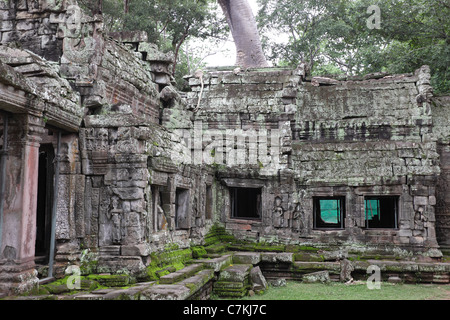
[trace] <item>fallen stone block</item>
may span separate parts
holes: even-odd
[[[270,285],[274,287],[282,287],[286,286],[287,282],[286,284],[286,279],[282,278],[280,278],[276,279],[270,280]]]
[[[388,278],[388,282],[391,283],[395,283],[393,284],[399,283],[403,282],[402,281],[400,277],[396,276],[391,276]]]
[[[268,284],[266,280],[259,267],[259,266],[252,268],[250,272],[250,279],[252,284],[252,288],[255,292],[263,290],[265,290],[268,288]]]
[[[330,280],[329,272],[327,271],[320,271],[316,272],[303,275],[302,280],[306,283],[314,283],[318,282],[323,283],[328,283]]]

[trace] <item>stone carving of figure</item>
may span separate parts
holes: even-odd
[[[294,210],[292,214],[292,228],[294,232],[298,232],[300,233],[303,231],[304,227],[303,216],[303,212],[302,212],[300,203],[297,203]]]
[[[70,71],[70,76],[75,76],[78,80],[85,81],[92,81],[97,72],[96,50],[98,50],[98,44],[92,35],[89,34],[88,29],[88,25],[86,19],[78,5],[74,4],[68,6],[66,12],[66,17],[65,22],[60,24],[59,29],[59,33],[63,40],[64,61],[68,61],[67,66],[75,66],[77,67]]]
[[[427,220],[427,219],[423,213],[424,209],[422,206],[420,206],[415,213],[414,220],[414,229],[413,235],[421,235],[424,233],[425,229],[425,223]]]
[[[112,201],[112,208],[109,213],[108,217],[112,222],[113,226],[112,231],[113,244],[120,244],[122,240],[122,220],[123,210],[119,208],[119,198],[116,196],[114,196],[111,201]]]
[[[97,142],[97,146],[98,150],[105,151],[107,151],[108,147],[108,130],[105,128],[100,128],[97,133],[97,137],[98,141]]]
[[[273,211],[273,226],[276,227],[283,227],[284,225],[284,210],[282,206],[282,198],[278,197],[275,197],[275,201]]]

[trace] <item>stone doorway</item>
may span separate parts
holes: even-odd
[[[39,149],[38,185],[36,218],[36,231],[35,254],[35,260],[36,264],[44,265],[48,264],[50,248],[51,228],[52,205],[53,199],[54,162],[55,157],[53,145],[51,144],[42,144]]]

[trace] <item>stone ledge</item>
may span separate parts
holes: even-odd
[[[192,264],[180,270],[166,275],[161,277],[158,281],[162,284],[171,284],[182,281],[183,280],[194,275],[196,273],[203,269],[203,265],[201,264]]]
[[[200,259],[195,262],[199,263],[203,263],[205,267],[205,268],[209,268],[214,270],[216,272],[220,271],[220,270],[229,265],[232,264],[232,259],[233,255],[229,254],[216,258],[212,259]]]
[[[250,264],[254,265],[258,264],[261,260],[261,253],[255,252],[238,252],[233,254],[233,263],[240,264]]]
[[[190,289],[183,285],[179,284],[168,284],[164,285],[156,285],[142,291],[140,295],[140,300],[185,300],[191,295]]]

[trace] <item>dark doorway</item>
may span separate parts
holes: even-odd
[[[261,188],[240,188],[234,187],[230,189],[231,205],[231,218],[257,219],[261,219]]]
[[[37,264],[48,264],[51,232],[51,217],[53,194],[54,165],[53,162],[55,157],[53,145],[49,144],[40,145],[39,154],[38,181],[36,223],[36,227],[35,260]]]

